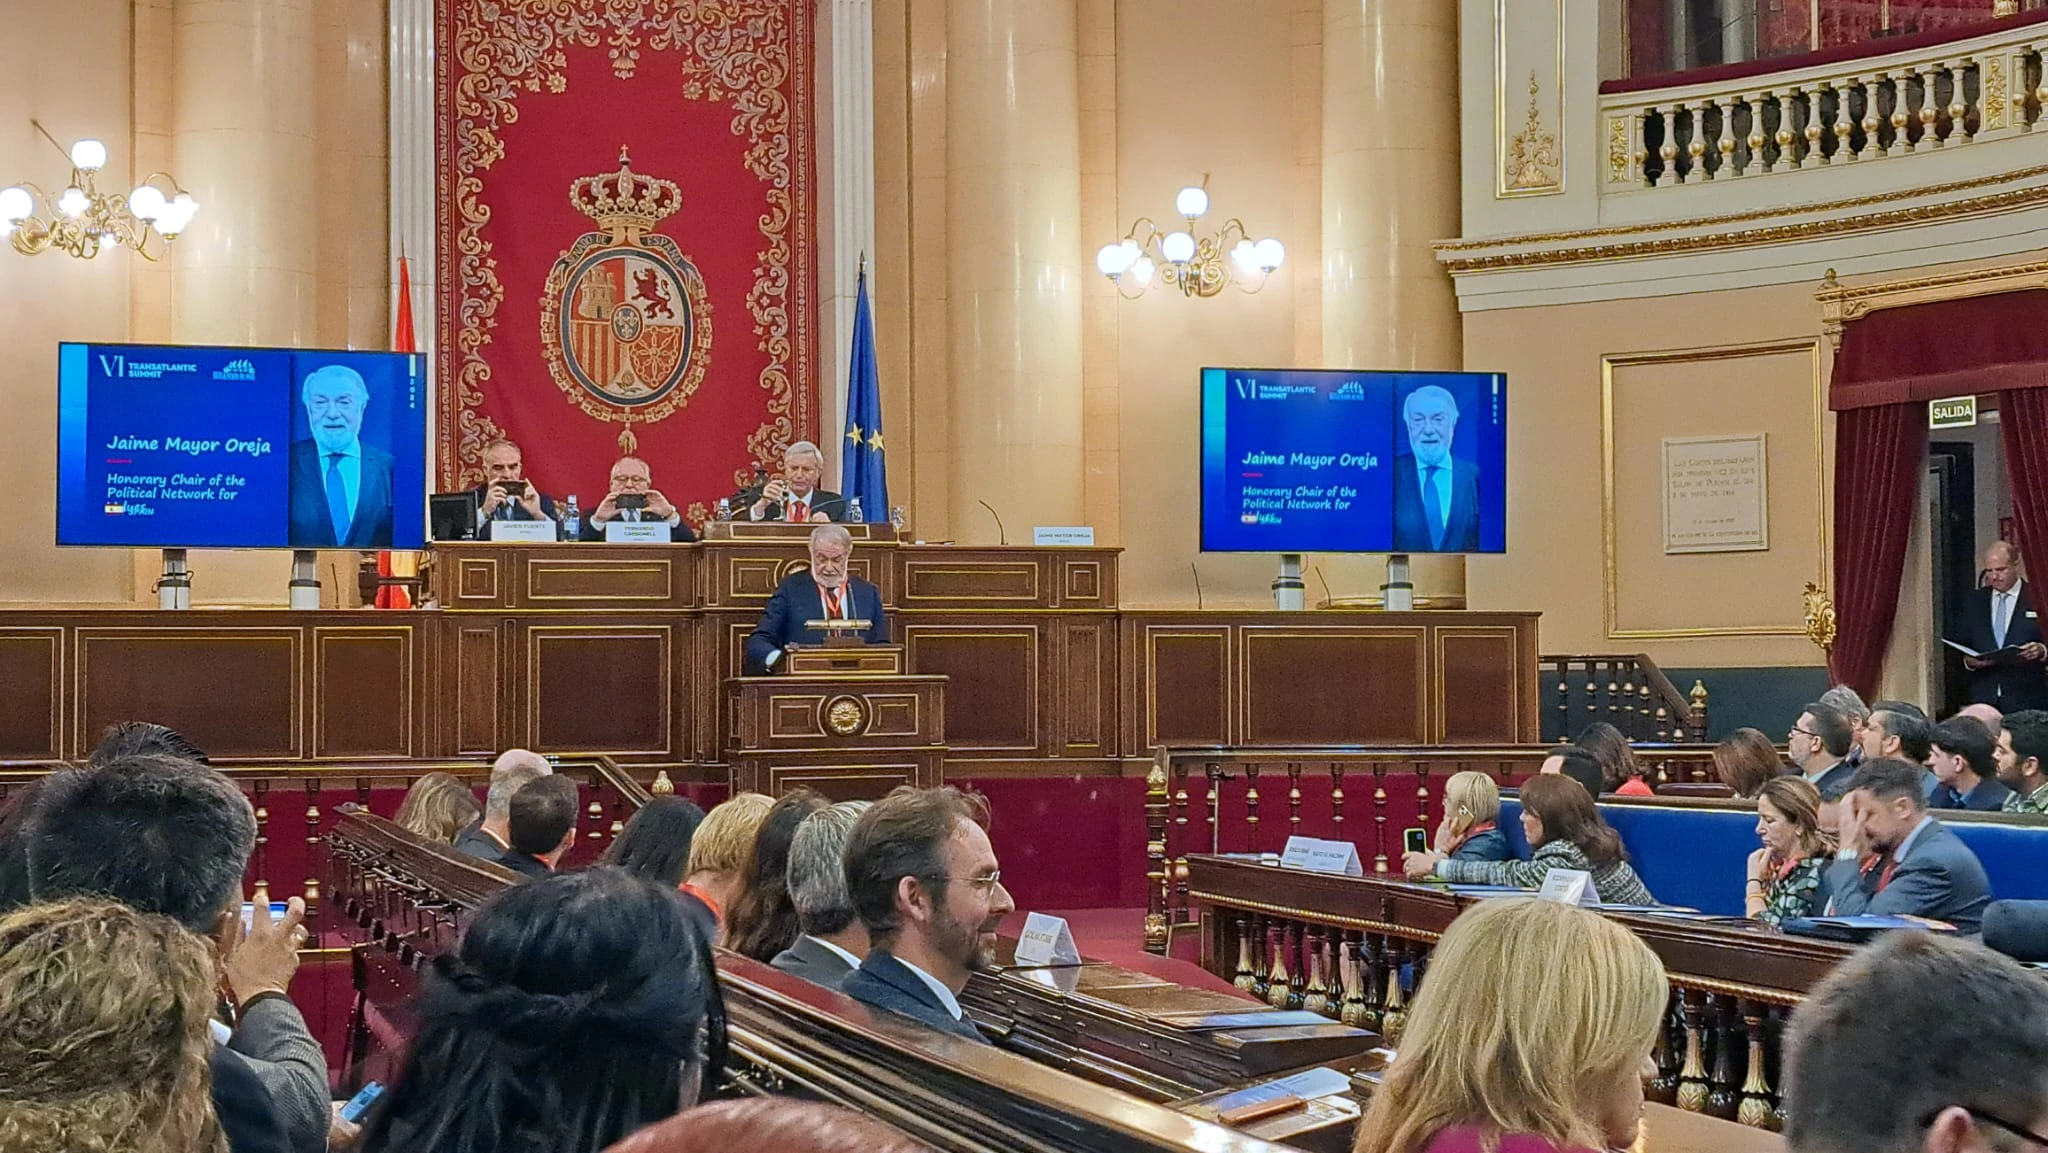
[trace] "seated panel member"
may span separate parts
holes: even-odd
[[[986,1044],[957,1001],[971,973],[993,966],[997,927],[1015,907],[1000,878],[999,862],[983,826],[988,811],[979,797],[948,786],[924,790],[904,785],[876,803],[856,821],[845,848],[848,891],[872,942],[870,952],[840,986],[844,993],[871,1006],[904,1015],[931,1028]]]
[[[394,458],[389,452],[363,442],[360,429],[371,397],[361,374],[343,365],[329,365],[310,372],[303,381],[301,398],[307,418],[311,438],[292,443],[289,486],[289,541],[296,548],[389,549],[393,540]]]
[[[1951,831],[1927,813],[1919,766],[1894,758],[1884,758],[1861,765],[1842,799],[1840,857],[1827,872],[1829,914],[1910,915],[1948,921],[1963,933],[1977,934],[1992,891],[1978,857]]]
[[[818,488],[823,468],[822,452],[809,441],[797,441],[783,451],[782,475],[768,481],[754,502],[736,511],[736,519],[760,522],[813,523],[845,520],[845,502],[840,494]]]
[[[1983,724],[1974,717],[1959,714],[1933,728],[1931,765],[1939,783],[1930,801],[1930,808],[1976,811],[2000,811],[2012,791],[1997,777],[1997,751],[1995,741]]]
[[[677,544],[696,541],[696,535],[684,521],[679,511],[662,493],[651,486],[651,471],[646,462],[635,457],[621,457],[611,468],[609,493],[594,509],[580,531],[580,540],[601,541],[606,538],[606,525],[615,520],[627,523],[660,522],[669,526],[671,540]]]
[[[786,576],[772,596],[745,648],[745,671],[751,676],[776,671],[789,647],[824,644],[825,634],[805,627],[807,620],[866,620],[871,623],[863,639],[870,644],[888,644],[889,633],[878,588],[872,584],[849,574],[848,567],[853,542],[846,528],[827,524],[813,530],[809,541],[810,569]]]
[[[534,521],[539,520],[559,521],[552,498],[538,492],[523,476],[523,451],[513,442],[501,439],[487,446],[483,454],[486,482],[474,489],[479,501],[477,540],[492,540],[492,522],[504,520]]]

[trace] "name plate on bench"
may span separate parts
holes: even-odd
[[[670,526],[661,521],[627,522],[623,520],[615,519],[604,524],[604,538],[607,543],[669,543],[672,538]]]
[[[1282,867],[1304,869],[1308,871],[1355,877],[1363,876],[1362,865],[1355,845],[1349,842],[1319,839],[1296,835],[1288,839],[1280,863]]]
[[[493,541],[503,543],[515,542],[522,543],[546,543],[555,542],[559,535],[558,526],[551,520],[509,520],[489,522]]]

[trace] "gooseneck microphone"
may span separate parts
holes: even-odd
[[[1197,605],[1198,611],[1203,610],[1203,592],[1200,580],[1198,567],[1196,563],[1191,560],[1190,567],[1194,582],[1195,590],[1197,597]]]
[[[1325,592],[1325,607],[1334,607],[1334,596],[1319,565],[1313,569]]]
[[[1006,533],[1000,516],[988,502],[979,500],[976,502],[991,514],[997,524],[999,535],[999,545],[1007,545]]]

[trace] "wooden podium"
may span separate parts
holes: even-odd
[[[789,651],[789,670],[782,675],[731,678],[726,682],[728,751],[732,789],[778,796],[793,784],[810,786],[833,800],[875,799],[901,784],[931,787],[941,783],[945,754],[945,675],[906,675],[902,645],[835,645]]]

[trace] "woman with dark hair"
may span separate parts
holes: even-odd
[[[1521,822],[1527,840],[1534,851],[1531,860],[1494,862],[1450,859],[1433,854],[1411,854],[1406,867],[1410,875],[1434,877],[1460,883],[1539,888],[1550,871],[1559,868],[1589,872],[1601,903],[1646,906],[1656,902],[1627,861],[1620,835],[1603,821],[1593,800],[1577,782],[1556,774],[1532,776],[1520,786]]]
[[[358,1147],[364,1153],[405,1150],[409,1153],[592,1153],[695,1102],[703,1085],[715,1085],[725,1060],[725,1020],[710,949],[675,889],[609,866],[555,874],[507,889],[476,911],[453,952],[437,957],[422,989],[419,1029],[393,1090],[375,1110]]]
[[[1739,798],[1748,799],[1758,796],[1767,782],[1785,773],[1786,765],[1769,737],[1755,728],[1741,727],[1717,744],[1711,754],[1718,779]]]
[[[777,800],[760,826],[742,873],[742,889],[726,917],[724,946],[764,963],[792,945],[799,933],[799,924],[787,885],[787,869],[791,843],[804,818],[828,805],[823,797],[810,789],[796,787]]]
[[[651,799],[630,818],[603,858],[603,864],[613,865],[671,888],[679,888],[684,881],[694,836],[706,815],[698,805],[682,797],[660,796]]]
[[[1823,873],[1834,857],[1834,845],[1819,826],[1820,795],[1811,783],[1798,776],[1781,776],[1766,782],[1757,798],[1757,834],[1762,846],[1749,857],[1745,893],[1747,917],[1775,927],[1787,919],[1816,915],[1824,903]]]
[[[1602,721],[1591,724],[1578,735],[1575,744],[1593,754],[1602,769],[1602,792],[1621,795],[1644,796],[1654,795],[1654,791],[1644,779],[1645,772],[1625,735],[1615,725]]]

